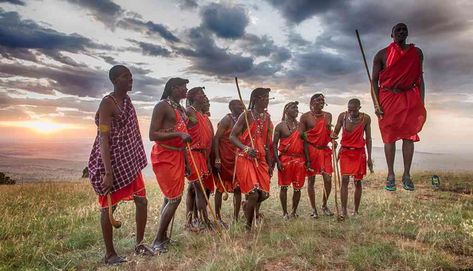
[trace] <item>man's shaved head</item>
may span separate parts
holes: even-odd
[[[112,83],[113,83],[116,78],[122,73],[129,70],[126,66],[122,65],[114,65],[109,71],[109,78]]]
[[[356,98],[352,98],[354,99],[350,99],[348,103],[348,105],[353,105],[358,107],[361,106],[360,100]]]

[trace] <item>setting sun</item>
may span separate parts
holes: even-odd
[[[15,127],[28,128],[38,133],[45,134],[50,134],[58,132],[62,130],[76,128],[74,125],[70,124],[65,124],[53,122],[49,120],[36,120],[34,121],[26,121],[8,122],[4,122],[0,123],[6,126]]]

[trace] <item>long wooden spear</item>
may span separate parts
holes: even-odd
[[[194,157],[192,153],[191,147],[189,142],[187,142],[187,148],[189,152],[190,158],[191,156],[191,161],[197,174],[199,183],[205,199],[206,201],[212,216],[213,216],[216,227],[219,233],[220,231],[221,233],[221,229],[219,224],[215,213],[211,205],[205,190],[199,170],[197,167]]]
[[[250,128],[249,124],[248,115],[248,111],[246,106],[242,98],[241,93],[238,82],[238,78],[236,77],[235,76],[235,81],[239,97],[240,100],[243,105],[244,109],[244,114],[246,125],[247,125],[248,133],[249,136],[252,149],[255,149],[254,142],[252,137]],[[255,156],[255,161],[257,167],[258,165],[258,161]]]
[[[378,98],[375,92],[374,93],[374,89],[371,77],[367,63],[366,58],[362,44],[358,30],[356,29],[355,31],[358,42],[362,55],[365,67],[369,81],[371,90],[371,96],[372,96],[376,111],[381,111],[381,108],[379,103]],[[382,119],[382,115],[380,115],[381,120]]]

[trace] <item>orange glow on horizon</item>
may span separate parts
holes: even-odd
[[[70,129],[76,129],[80,128],[76,125],[71,124],[59,123],[48,120],[34,120],[32,121],[6,121],[0,122],[0,126],[9,127],[28,128],[40,134],[48,135],[59,132],[63,130]]]

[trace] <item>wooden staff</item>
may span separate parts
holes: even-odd
[[[215,224],[218,231],[221,232],[220,226],[218,223],[218,221],[215,213],[211,205],[206,193],[205,188],[202,181],[200,173],[198,169],[192,153],[191,147],[189,142],[187,142],[187,148],[189,152],[190,157],[195,170],[198,177],[199,183],[203,193],[205,199],[209,208],[214,219]]]
[[[111,223],[111,225],[115,228],[120,228],[122,224],[121,221],[115,220],[113,216],[113,212],[112,207],[113,209],[111,198],[111,194],[107,194],[108,209],[108,213],[109,219]]]
[[[222,197],[224,201],[225,199],[225,202],[228,198],[228,193],[224,184],[221,178],[220,173],[217,172],[217,175],[221,185],[223,188],[224,192]]]
[[[367,63],[364,51],[360,37],[358,30],[355,30],[358,42],[362,55],[365,67],[369,81],[371,90],[371,95],[373,99],[376,111],[381,111],[381,108],[379,103],[378,98],[374,90],[371,77]],[[381,120],[382,119],[382,115],[380,115]]]
[[[337,219],[340,219],[340,214],[338,204],[338,196],[337,198],[338,190],[337,192],[338,188],[339,178],[338,163],[335,144],[336,144],[335,140],[333,138],[332,143],[332,159],[334,171],[333,176],[334,174],[335,192],[335,205],[336,209]]]
[[[246,125],[247,125],[248,133],[249,136],[252,149],[255,149],[254,142],[252,137],[250,128],[249,124],[248,115],[247,117],[248,112],[247,108],[242,98],[241,93],[239,86],[237,77],[235,77],[235,81],[239,97],[240,100],[244,107],[244,114]],[[258,167],[258,161],[255,156],[254,160],[255,159],[256,166]]]

